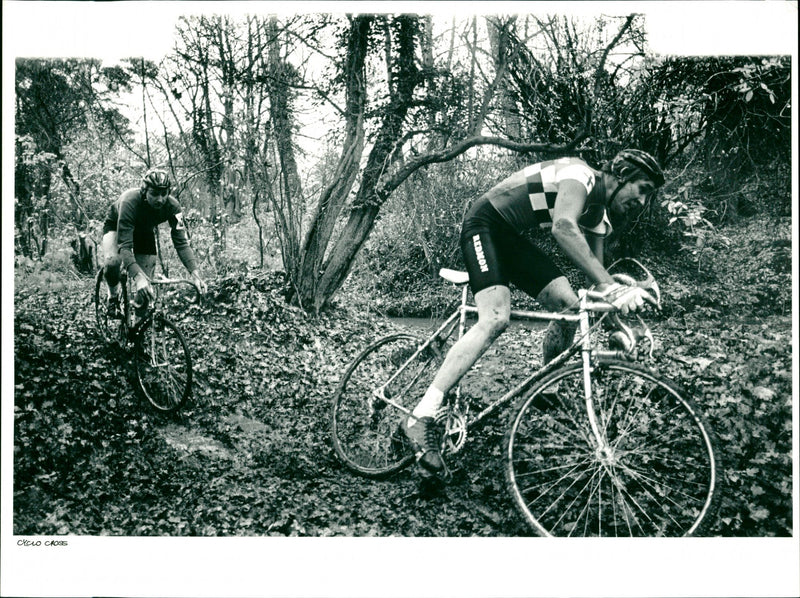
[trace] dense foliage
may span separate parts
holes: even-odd
[[[665,165],[696,171],[692,196],[654,207],[656,215],[717,223],[752,214],[758,208],[752,197],[774,189],[763,186],[763,170],[787,169],[790,143],[790,60],[786,57],[685,58],[653,56],[647,49],[646,21],[642,15],[578,19],[552,15],[485,16],[445,21],[426,15],[302,15],[285,17],[211,15],[180,18],[173,51],[157,63],[134,57],[109,67],[96,60],[16,60],[15,253],[40,260],[57,237],[73,236],[79,263],[91,271],[105,209],[124,189],[137,185],[144,169],[155,165],[169,170],[191,227],[204,244],[204,268],[218,275],[230,271],[228,245],[237,242],[232,226],[244,220],[257,228],[255,265],[263,267],[274,250],[292,284],[295,303],[314,313],[335,297],[374,230],[384,219],[394,220],[397,239],[411,239],[431,273],[451,256],[452,227],[472,199],[501,175],[529,162],[558,155],[579,155],[597,167],[623,146],[639,147],[655,154]],[[790,205],[781,189],[774,211],[787,214]]]
[[[328,437],[329,400],[344,367],[365,344],[398,326],[370,310],[377,300],[348,290],[342,303],[313,318],[284,301],[286,279],[282,274],[245,272],[214,280],[206,305],[174,307],[174,315],[192,345],[196,375],[195,396],[187,411],[174,418],[156,415],[134,396],[126,377],[127,361],[98,342],[90,306],[91,279],[65,275],[68,263],[50,263],[46,269],[35,264],[17,269],[15,296],[15,379],[14,530],[15,534],[224,535],[488,536],[526,534],[505,495],[500,458],[502,419],[476,433],[455,463],[455,479],[442,494],[424,495],[411,471],[381,483],[353,476],[336,461]],[[668,257],[650,253],[646,257],[666,291],[664,313],[649,315],[659,344],[659,369],[691,390],[716,432],[721,452],[722,504],[709,533],[726,536],[788,536],[792,526],[792,439],[791,309],[786,292],[791,275],[788,219],[733,224],[720,232],[735,241],[730,247],[707,247],[701,270],[691,254]],[[470,394],[491,397],[527,370],[521,355],[538,352],[539,330],[511,327],[465,382]]]
[[[456,464],[456,478],[442,495],[422,495],[411,472],[378,484],[351,475],[336,462],[328,441],[329,399],[345,366],[368,341],[398,326],[389,316],[440,316],[456,299],[436,274],[441,267],[461,268],[458,240],[462,216],[477,196],[523,165],[560,155],[578,155],[597,168],[623,146],[651,151],[667,167],[668,183],[637,221],[616,223],[611,256],[635,255],[650,263],[668,294],[664,312],[656,320],[662,371],[691,389],[716,428],[722,450],[723,502],[711,534],[731,536],[789,535],[791,528],[791,104],[790,59],[782,56],[666,57],[649,54],[643,15],[582,19],[534,15],[471,17],[444,21],[424,15],[303,15],[282,17],[216,15],[181,18],[172,52],[157,63],[134,57],[108,67],[97,60],[17,59],[15,80],[14,531],[18,534],[213,535],[524,535],[504,493],[499,459],[501,424],[477,434]],[[98,343],[89,300],[102,223],[108,205],[153,166],[168,168],[211,295],[206,305],[173,310],[194,351],[197,389],[189,409],[173,419],[153,414],[131,394],[125,358]],[[527,369],[517,357],[537,347],[540,330],[510,329],[466,382],[474,393],[491,396]],[[181,274],[174,249],[161,233],[161,270]],[[530,299],[514,294],[515,305],[530,305]]]

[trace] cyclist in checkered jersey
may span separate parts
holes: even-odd
[[[413,447],[422,470],[439,476],[446,468],[440,453],[440,433],[433,420],[446,394],[508,326],[510,314],[510,282],[549,309],[557,312],[575,304],[578,299],[568,280],[549,256],[526,238],[526,234],[552,234],[563,252],[609,300],[625,314],[643,306],[644,290],[618,284],[603,267],[604,240],[611,231],[610,215],[622,217],[641,210],[657,188],[664,184],[664,175],[656,160],[644,151],[627,149],[620,152],[598,172],[579,158],[565,158],[533,164],[509,176],[479,198],[466,214],[461,233],[461,247],[478,313],[478,322],[454,344],[423,398],[400,426]],[[543,343],[543,359],[546,364],[567,348],[572,341],[576,327],[575,323],[552,322],[547,329]]]

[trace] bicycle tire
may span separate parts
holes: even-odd
[[[678,386],[640,365],[616,360],[602,360],[592,369],[592,391],[598,425],[612,447],[609,453],[598,450],[585,407],[582,365],[570,365],[555,371],[522,397],[511,414],[504,447],[506,481],[515,505],[532,530],[543,536],[599,536],[662,537],[699,535],[710,522],[717,507],[719,495],[718,457],[713,434],[692,400]]]
[[[331,420],[331,434],[334,450],[341,462],[353,472],[368,477],[378,479],[390,476],[411,464],[415,459],[398,426],[406,414],[383,400],[374,393],[402,367],[424,341],[412,334],[398,333],[379,339],[361,352],[346,370],[332,401]],[[423,395],[441,361],[442,352],[430,346],[400,373],[384,391],[386,396],[409,411]]]
[[[192,362],[188,346],[180,330],[167,318],[160,314],[156,314],[150,319],[144,322],[137,332],[133,354],[136,375],[135,380],[137,389],[156,411],[168,413],[176,411],[182,407],[190,397],[192,388]]]
[[[109,314],[107,301],[108,293],[108,286],[104,276],[104,268],[100,268],[96,276],[94,294],[94,302],[95,318],[99,334],[106,343],[113,344],[121,344],[121,339],[125,336],[122,330],[123,324],[122,318],[116,318]]]

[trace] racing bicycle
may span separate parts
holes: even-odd
[[[579,302],[573,309],[560,312],[511,310],[514,319],[572,322],[579,324],[574,343],[551,362],[525,376],[524,380],[487,405],[474,405],[459,386],[448,394],[435,420],[442,430],[442,455],[451,456],[462,450],[472,429],[512,404],[505,429],[503,455],[506,486],[515,507],[532,530],[542,536],[577,536],[661,537],[699,535],[713,517],[719,497],[718,457],[713,434],[694,401],[683,389],[641,362],[653,356],[654,337],[640,315],[623,316],[597,292],[589,289],[579,291]],[[374,479],[390,476],[414,463],[414,455],[398,428],[428,386],[453,341],[465,333],[467,316],[478,311],[468,300],[468,273],[443,268],[439,275],[462,290],[458,308],[427,338],[404,332],[384,336],[364,349],[345,371],[331,403],[331,435],[337,457],[351,471]],[[648,270],[636,260],[627,259],[612,266],[616,281],[646,288],[650,303],[660,308],[661,294],[657,283]]]
[[[102,267],[97,273],[94,294],[94,305],[96,322],[100,335],[106,342],[130,352],[134,367],[133,385],[138,394],[148,401],[153,408],[161,412],[175,412],[185,404],[191,395],[192,387],[192,361],[188,345],[182,333],[161,309],[161,289],[171,285],[189,285],[194,291],[194,297],[199,301],[201,296],[200,291],[192,281],[184,279],[155,278],[150,281],[156,290],[156,297],[145,306],[138,305],[131,298],[135,296],[125,270],[120,273],[120,312],[110,313],[107,302],[108,290]]]

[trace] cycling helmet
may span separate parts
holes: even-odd
[[[144,176],[142,180],[142,191],[146,193],[147,187],[161,190],[166,189],[168,193],[171,188],[170,179],[165,171],[157,169],[150,169]]]
[[[611,173],[619,179],[627,182],[635,179],[639,173],[642,173],[659,188],[665,183],[665,178],[662,170],[657,161],[649,154],[643,151],[635,149],[623,149],[611,161],[609,169]]]

